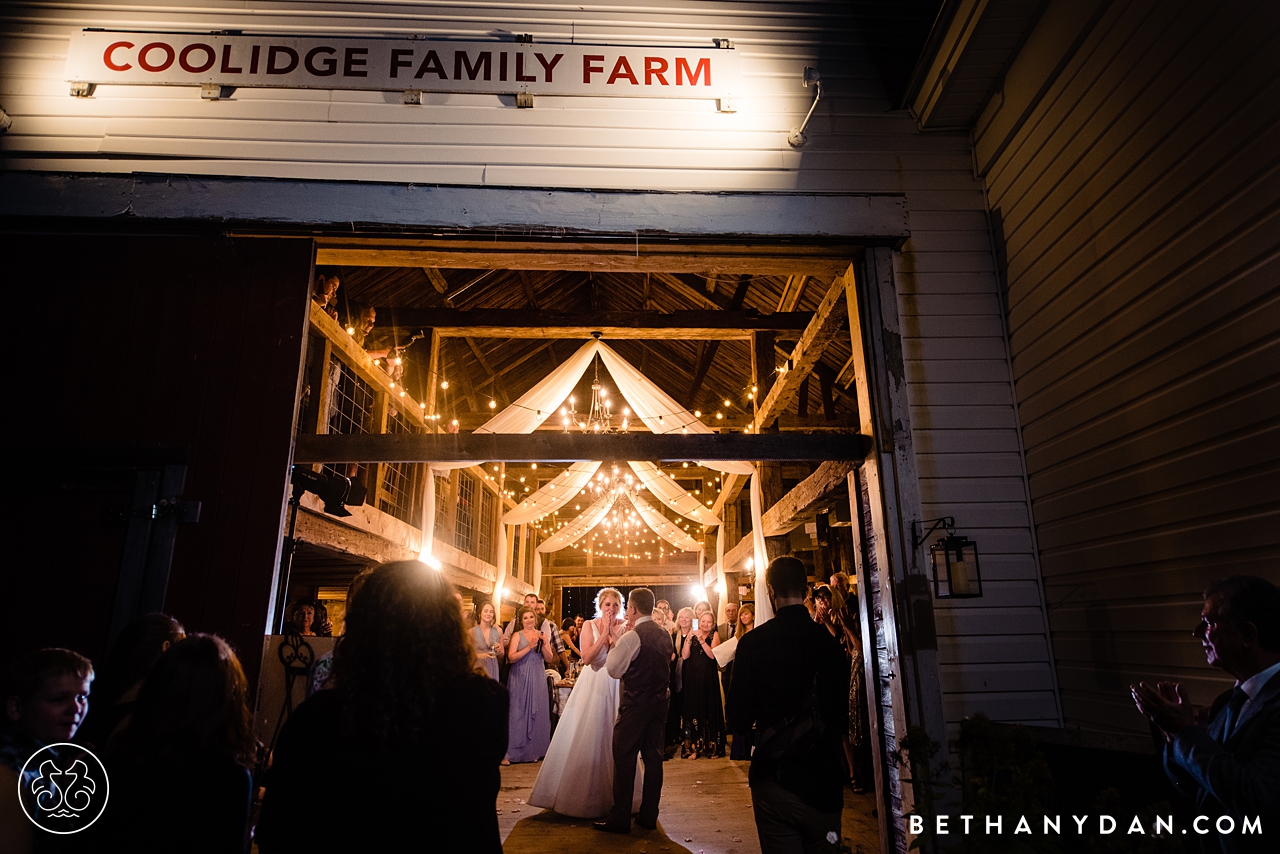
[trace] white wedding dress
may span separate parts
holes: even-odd
[[[613,800],[614,763],[612,749],[613,730],[618,711],[620,693],[619,680],[612,678],[604,668],[608,648],[602,644],[590,663],[585,662],[563,711],[528,801],[530,805],[550,809],[562,815],[586,818],[602,818],[610,812]],[[642,795],[642,762],[637,765],[632,811],[639,811]],[[594,644],[596,621],[584,624],[583,633],[590,632]]]

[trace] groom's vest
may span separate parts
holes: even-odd
[[[646,621],[636,626],[634,630],[641,640],[640,651],[621,678],[621,703],[625,705],[648,705],[667,697],[670,674],[670,657],[672,650],[672,641],[667,631],[653,621]]]

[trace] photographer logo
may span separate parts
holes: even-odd
[[[88,828],[102,815],[109,797],[109,784],[106,770],[97,756],[83,746],[66,743],[46,746],[29,758],[21,771],[19,800],[24,812],[32,823],[50,833],[61,835],[73,834]]]

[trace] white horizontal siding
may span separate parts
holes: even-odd
[[[527,3],[402,3],[168,4],[151,1],[121,7],[81,3],[7,5],[0,43],[0,100],[15,124],[0,140],[0,154],[7,169],[85,172],[140,172],[457,185],[645,190],[798,191],[905,194],[912,236],[898,257],[898,289],[924,517],[949,515],[980,544],[988,595],[974,603],[937,608],[948,722],[980,710],[1001,721],[1058,721],[1047,639],[1039,600],[1002,320],[982,187],[973,177],[970,145],[964,133],[919,133],[906,113],[891,111],[868,52],[841,2],[604,2],[585,8]],[[69,98],[63,72],[67,40],[82,27],[260,33],[383,35],[425,34],[474,40],[527,31],[537,40],[707,46],[713,36],[735,40],[747,89],[735,114],[718,114],[712,101],[538,97],[532,110],[517,110],[508,97],[425,93],[421,106],[405,106],[396,92],[241,89],[228,101],[204,102],[192,87],[99,86],[93,98]],[[800,84],[803,67],[818,67],[826,85],[802,151],[791,150],[784,138],[808,111],[815,91]],[[1035,689],[1008,690],[1028,672]]]

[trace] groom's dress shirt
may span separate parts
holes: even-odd
[[[1280,664],[1273,665],[1244,681],[1215,701],[1212,720],[1207,727],[1193,726],[1184,728],[1164,749],[1165,773],[1182,793],[1194,797],[1198,812],[1214,820],[1221,815],[1232,815],[1238,823],[1244,818],[1276,816],[1280,809]],[[1264,826],[1262,837],[1224,834],[1202,837],[1202,850],[1232,852],[1272,850],[1262,840],[1274,830]]]
[[[625,633],[615,644],[608,654],[606,661],[606,669],[609,675],[616,679],[620,679],[626,672],[641,650],[641,641],[638,634],[633,630]],[[645,622],[652,622],[652,616],[644,616],[635,620],[636,627]]]

